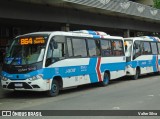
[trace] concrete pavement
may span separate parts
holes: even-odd
[[[45,93],[31,92],[13,92],[5,94],[3,98],[0,99],[1,104],[0,109],[41,109],[48,110],[46,109],[55,110],[79,110],[84,109],[89,110],[93,109],[100,110],[111,110],[115,109],[126,110],[136,110],[140,109],[145,110],[145,109],[150,110],[160,110],[160,105],[159,101],[160,97],[160,76],[158,75],[153,75],[151,76],[144,76],[137,80],[131,80],[123,78],[111,82],[111,84],[105,87],[100,87],[94,84],[93,85],[89,85],[81,86],[75,89],[65,90],[66,91],[61,91],[59,96],[50,98],[46,97]],[[7,99],[9,102],[6,103]]]
[[[1,82],[0,85],[0,99],[4,97],[5,97],[5,95],[8,91],[3,90],[1,86]]]
[[[140,79],[136,80],[132,80],[124,78],[119,79],[111,82],[111,84],[105,87],[100,87],[94,84],[93,85],[89,85],[81,86],[75,89],[65,90],[66,91],[61,91],[59,96],[50,98],[46,96],[44,92],[40,93],[36,92],[12,92],[4,91],[0,89],[0,110],[6,110],[4,109],[11,110],[160,110],[160,105],[159,101],[160,97],[160,75],[155,75],[151,74],[147,76],[142,76]],[[140,116],[142,117],[88,117],[86,118],[111,119],[159,119],[159,117],[146,117]],[[84,119],[87,117],[46,117],[48,118],[52,118],[59,119],[57,118],[66,119],[72,119],[70,118],[79,119]],[[44,118],[43,116],[42,118],[38,117],[40,119]],[[16,116],[15,119],[17,118]]]

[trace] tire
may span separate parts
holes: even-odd
[[[53,80],[52,83],[51,88],[48,92],[47,90],[47,93],[49,97],[54,97],[58,95],[59,93],[59,88],[60,90],[59,84],[57,80]]]
[[[102,82],[100,82],[100,86],[107,86],[109,83],[110,79],[108,74],[106,73],[104,73],[104,77]]]
[[[140,70],[136,68],[136,74],[133,76],[132,77],[133,80],[137,80],[140,74]]]

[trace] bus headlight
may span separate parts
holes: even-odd
[[[37,80],[42,78],[43,76],[43,74],[39,74],[39,75],[34,76],[28,79],[31,81]]]
[[[128,67],[126,68],[131,68],[133,66],[130,64],[126,66]]]
[[[3,76],[1,76],[0,79],[4,81],[7,81],[9,79]]]
[[[127,68],[130,68],[130,65],[127,65]]]

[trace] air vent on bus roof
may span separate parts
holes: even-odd
[[[73,31],[71,32],[78,33],[82,33],[86,34],[97,35],[107,36],[109,35],[104,32],[100,31],[99,31],[85,30],[79,30],[77,31]]]

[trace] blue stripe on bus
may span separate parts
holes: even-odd
[[[9,74],[6,72],[2,71],[2,75],[12,80],[24,80],[28,78],[30,78],[39,74],[43,74],[44,70],[45,69],[41,69],[39,70],[33,71],[29,73],[23,74]]]
[[[152,66],[151,62],[152,64],[152,61],[150,60],[143,60],[139,61],[135,61],[129,62],[126,64],[129,65],[133,68],[136,68],[138,66],[142,67],[142,68],[150,66]]]
[[[156,72],[157,72],[157,68],[156,64],[157,58],[156,60],[157,56],[155,55],[153,55],[152,63],[153,65],[153,71]]]
[[[99,35],[93,35],[93,38],[101,38],[101,36]]]
[[[127,65],[129,65],[133,68],[136,68],[138,66],[143,67],[141,68],[148,67],[153,67],[153,71],[156,72],[157,72],[156,59],[157,56],[155,55],[154,54],[152,60],[145,60],[135,61],[127,62]],[[160,60],[158,60],[158,66],[160,64]]]
[[[91,83],[98,82],[98,79],[96,69],[97,62],[98,58],[90,58],[89,66],[88,71],[88,72],[90,79]]]
[[[95,31],[89,30],[87,30],[88,33],[92,35],[97,35]]]
[[[125,70],[126,62],[120,62],[118,63],[111,63],[101,64],[101,72],[105,72],[107,70],[112,71]]]
[[[72,66],[66,67],[60,67],[50,68],[46,68],[35,71],[29,72],[31,73],[23,74],[9,74],[3,71],[2,70],[2,75],[12,80],[24,80],[28,78],[30,78],[39,74],[43,74],[43,78],[44,80],[51,79],[55,76],[61,76],[63,78],[75,76],[85,75],[89,75],[91,83],[98,82],[98,80],[96,68],[98,58],[96,57],[94,58],[90,58],[89,65]],[[106,70],[112,71],[123,70],[125,69],[125,62],[121,62],[119,63],[109,63],[101,64],[100,67],[101,73],[102,73]]]

